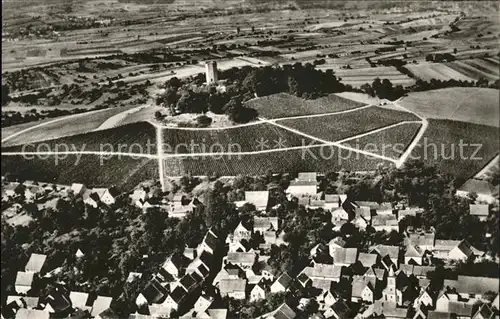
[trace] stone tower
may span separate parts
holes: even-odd
[[[217,65],[216,61],[208,61],[205,63],[206,71],[206,80],[207,84],[209,84],[216,83],[218,80],[218,74]]]

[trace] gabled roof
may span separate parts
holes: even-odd
[[[335,313],[338,317],[340,319],[347,319],[350,311],[350,309],[346,303],[343,299],[339,298],[331,307],[331,308]]]
[[[370,207],[366,206],[362,206],[360,207],[356,207],[355,210],[355,215],[370,219],[371,218],[371,214]]]
[[[290,187],[297,186],[316,186],[318,183],[315,181],[311,181],[297,180],[293,180],[291,181],[290,182]]]
[[[254,217],[254,229],[264,229],[268,230],[272,227],[274,231],[278,230],[279,225],[278,224],[278,217]]]
[[[167,258],[162,267],[165,268],[170,263],[172,263],[177,269],[181,269],[185,268],[190,264],[191,260],[185,256],[181,254],[177,253],[174,253]]]
[[[358,257],[358,261],[364,266],[362,267],[371,267],[375,264],[376,264],[378,256],[377,254],[363,253],[359,253]]]
[[[206,234],[203,241],[206,245],[214,250],[216,249],[218,241],[218,238],[210,229]]]
[[[489,205],[485,204],[471,204],[469,205],[470,215],[483,217],[487,217],[489,214]]]
[[[73,307],[77,307],[83,310],[83,309],[86,305],[87,302],[89,298],[89,294],[88,293],[80,292],[75,292],[71,291],[69,297],[70,299]]]
[[[296,317],[296,313],[285,303],[284,303],[274,310],[259,317],[257,318],[260,319],[265,319],[269,318],[280,319],[293,319]]]
[[[256,206],[257,208],[262,207],[267,207],[269,198],[269,192],[267,191],[246,191],[245,194],[245,200],[250,203]]]
[[[363,278],[360,278],[352,283],[352,287],[351,292],[352,297],[361,297],[364,290],[367,286],[373,293],[373,288],[371,282],[368,280],[365,281]]]
[[[459,275],[458,280],[457,291],[460,293],[479,294],[483,294],[489,291],[495,292],[499,292],[498,278],[479,277],[467,276]]]
[[[315,278],[328,279],[335,280],[341,277],[342,273],[342,266],[338,265],[324,264],[315,263],[313,267],[306,267],[303,271],[307,276],[311,278]]]
[[[423,256],[424,251],[417,246],[410,245],[406,247],[405,257],[412,258],[410,257],[414,257],[419,258]]]
[[[98,296],[94,302],[92,308],[91,315],[95,317],[96,316],[100,314],[109,308],[113,299],[112,297]]]
[[[219,288],[221,292],[221,293],[225,294],[235,292],[244,292],[246,287],[246,280],[242,279],[222,279],[219,283]]]
[[[293,279],[286,273],[283,273],[282,275],[277,278],[276,282],[278,282],[282,287],[287,288],[290,286]]]
[[[17,273],[15,285],[32,287],[31,286],[33,281],[34,273],[32,272],[19,272],[21,271],[17,272]]]
[[[312,181],[316,182],[317,180],[317,173],[315,172],[301,172],[297,174],[299,175],[298,176],[297,180],[302,181]]]
[[[339,195],[335,194],[325,194],[325,203],[340,203],[341,201],[341,199]]]
[[[185,289],[189,291],[192,288],[197,285],[197,281],[190,275],[192,274],[187,274],[180,279],[180,283]]]
[[[227,255],[227,261],[233,264],[241,264],[252,265],[255,261],[256,256],[255,252],[229,252]]]
[[[178,304],[187,294],[187,292],[182,286],[178,286],[169,294],[170,298]]]
[[[25,271],[39,273],[43,267],[44,264],[47,257],[46,255],[40,254],[36,254],[32,253],[25,267]]]
[[[338,237],[334,238],[330,241],[328,245],[330,246],[335,245],[342,247],[344,247],[346,243],[345,240],[344,241],[341,237]]]
[[[120,317],[110,308],[108,308],[100,313],[99,316],[103,319],[120,319]]]
[[[448,311],[459,316],[472,316],[473,304],[468,303],[466,302],[454,301],[450,301],[448,305]]]
[[[156,279],[152,279],[145,287],[142,292],[142,294],[146,299],[149,303],[155,303],[159,302],[165,297],[168,292],[166,288],[161,285]]]
[[[371,249],[371,252],[375,252],[379,254],[382,258],[388,255],[391,258],[398,258],[399,256],[400,248],[397,246],[381,245],[377,245]]]
[[[450,313],[433,311],[429,311],[427,315],[427,319],[452,319],[453,317],[454,316]]]
[[[335,264],[353,264],[356,262],[357,258],[357,248],[338,248],[334,250],[334,254],[333,258]]]
[[[498,188],[492,185],[490,182],[482,180],[472,179],[470,179],[464,183],[459,189],[459,191],[465,191],[463,192],[473,193],[490,196],[497,196],[498,194]]]
[[[398,226],[398,221],[395,215],[377,215],[372,217],[371,222],[373,227],[382,226]]]
[[[476,316],[479,314],[482,316],[479,318],[492,318],[493,312],[491,308],[488,304],[482,304],[477,311],[474,316]]]
[[[408,237],[408,241],[410,245],[423,246],[432,246],[434,245],[435,237],[435,233],[433,232],[411,232]]]
[[[28,309],[20,308],[16,314],[15,318],[18,319],[49,319],[50,317],[50,313],[46,311],[40,310]]]
[[[208,309],[207,311],[211,319],[226,319],[227,317],[227,309]]]

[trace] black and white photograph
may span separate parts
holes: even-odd
[[[2,0],[1,155],[1,266],[0,319],[500,319],[500,236],[499,231],[500,133],[500,1],[413,0]]]

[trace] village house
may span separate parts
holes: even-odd
[[[324,209],[332,211],[331,210],[341,207],[343,201],[342,200],[342,195],[332,194],[325,194],[324,197],[325,204],[324,205]]]
[[[96,193],[92,192],[92,190],[87,189],[82,196],[83,200],[83,202],[87,205],[97,208],[99,204],[100,200],[99,195]]]
[[[396,246],[382,245],[377,245],[370,250],[370,253],[377,253],[380,257],[383,262],[386,257],[387,257],[397,269],[399,267],[400,259],[400,247]]]
[[[421,248],[419,249],[426,250],[432,250],[434,246],[435,242],[435,231],[430,231],[414,230],[410,228],[406,230],[406,236],[405,240],[408,246],[417,246]]]
[[[245,194],[245,200],[246,202],[254,205],[258,211],[266,211],[268,206],[269,195],[269,191],[246,191]]]
[[[256,232],[263,233],[267,231],[272,231],[270,230],[277,231],[279,228],[279,222],[278,217],[259,217],[255,216],[253,221],[254,221],[253,231]]]
[[[485,204],[470,204],[469,207],[470,215],[475,216],[481,221],[485,221],[488,219],[489,213],[489,205]]]
[[[73,183],[71,186],[71,190],[76,198],[77,197],[83,196],[83,194],[87,191],[87,187],[83,184],[79,183]]]
[[[352,282],[351,297],[351,301],[354,302],[362,302],[362,301],[366,302],[373,303],[374,299],[375,287],[370,281],[363,278],[360,278]]]
[[[413,264],[422,265],[423,263],[423,259],[425,252],[419,246],[415,246],[411,245],[406,247],[405,255],[404,256],[405,264]]]
[[[227,243],[241,242],[244,238],[244,240],[250,240],[252,235],[252,231],[247,228],[240,222],[235,229],[232,234],[229,234],[226,240],[226,244]]]
[[[334,261],[334,265],[340,266],[344,266],[349,267],[350,265],[355,264],[357,260],[357,256],[358,252],[357,248],[338,248],[334,250],[333,259]]]
[[[465,260],[474,254],[472,248],[468,242],[464,240],[436,240],[432,251],[434,257],[445,260],[454,260],[456,261],[461,260]]]
[[[177,287],[173,289],[171,293],[169,294],[161,305],[166,308],[170,309],[171,310],[177,310],[180,308],[181,304],[188,293],[186,289],[181,286],[177,286]]]
[[[50,317],[50,313],[43,310],[27,309],[22,308],[18,310],[15,316],[16,319],[49,319]]]
[[[89,294],[87,293],[79,292],[75,292],[71,291],[69,297],[73,308],[77,308],[85,311],[89,311],[90,313],[91,307],[87,306],[88,298],[89,300]]]
[[[324,317],[327,319],[331,318],[338,319],[347,319],[351,316],[349,316],[351,310],[347,304],[343,299],[339,298],[333,305],[324,312]]]
[[[276,309],[257,318],[255,319],[293,319],[296,317],[296,313],[285,303],[281,305]]]
[[[212,304],[214,302],[215,298],[204,293],[202,293],[202,294],[197,300],[195,303],[193,308],[196,312],[197,313],[202,313],[206,311]]]
[[[191,260],[183,255],[176,253],[174,253],[166,259],[160,269],[160,275],[164,271],[175,278],[179,278],[184,275],[187,268],[191,262]]]
[[[362,266],[366,268],[370,268],[378,263],[379,259],[380,258],[378,254],[362,253],[361,251],[358,256],[358,260]]]
[[[27,272],[40,273],[42,270],[46,260],[47,256],[42,254],[38,254],[32,253],[25,267],[25,271]]]
[[[250,291],[250,296],[249,301],[252,302],[263,300],[266,298],[266,290],[267,290],[266,286],[262,283],[259,283],[255,285],[254,286]]]
[[[277,278],[275,282],[271,285],[270,289],[272,294],[273,293],[285,292],[288,290],[291,285],[293,280],[287,273],[283,273],[282,275]]]
[[[255,252],[229,252],[226,257],[224,257],[223,261],[224,265],[227,265],[228,263],[239,266],[243,269],[248,269],[252,268],[252,267],[256,261],[257,256]]]
[[[298,178],[290,182],[290,184],[286,191],[289,194],[296,197],[311,196],[317,194],[317,188],[318,184],[317,179],[317,173],[299,173]]]
[[[93,188],[92,192],[97,194],[100,201],[106,205],[111,205],[115,203],[120,194],[118,190],[114,187],[110,187],[112,188]]]
[[[337,225],[347,221],[349,220],[349,215],[347,211],[344,208],[340,207],[336,209],[334,209],[331,213],[331,221],[333,225]]]
[[[24,195],[26,202],[33,202],[42,198],[45,194],[45,190],[42,188],[38,186],[27,186],[24,191]]]
[[[428,309],[433,309],[434,307],[434,300],[433,295],[430,290],[426,287],[421,287],[421,291],[417,297],[414,301],[413,307],[416,308],[420,308],[423,306],[427,308]]]
[[[94,301],[92,307],[91,314],[95,319],[102,318],[100,319],[105,319],[103,316],[103,312],[109,310],[113,299],[112,297],[100,296],[98,296]]]
[[[328,245],[329,247],[329,252],[330,256],[334,256],[335,250],[339,248],[344,248],[344,247],[346,243],[341,237],[336,237],[331,240]]]
[[[200,256],[201,255],[203,251],[205,251],[213,255],[215,251],[218,244],[218,237],[212,230],[208,230],[202,241],[198,246],[196,250],[197,251],[197,255]]]
[[[328,285],[332,282],[339,282],[342,274],[342,266],[336,265],[315,263],[312,267],[310,266],[305,268],[301,273],[308,277],[312,282],[313,287],[318,287],[316,288],[323,287],[325,283]]]
[[[15,284],[15,289],[18,295],[19,294],[24,295],[28,293],[31,290],[35,274],[34,272],[24,272],[18,271],[17,274]]]
[[[245,299],[246,297],[246,280],[242,279],[222,279],[219,283],[219,287],[220,295],[223,297],[228,296],[229,298],[238,299]]]
[[[381,231],[389,233],[393,231],[399,232],[399,223],[395,215],[391,215],[387,214],[388,215],[377,215],[372,217],[371,220],[371,225],[375,230],[376,232]]]
[[[420,210],[416,208],[408,208],[404,209],[400,209],[397,211],[397,215],[398,221],[400,221],[407,216],[413,216],[413,217],[417,216],[418,213],[419,215]]]
[[[483,203],[492,204],[498,202],[499,190],[499,185],[494,186],[489,182],[484,180],[472,179],[468,179],[456,192],[456,196],[462,197],[469,198],[472,193],[477,195],[476,201]]]
[[[333,305],[339,298],[337,294],[331,289],[326,289],[328,290],[324,290],[316,297],[316,301],[317,301],[319,305],[319,310],[324,311]]]

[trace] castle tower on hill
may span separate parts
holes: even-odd
[[[215,83],[218,81],[218,77],[217,62],[215,61],[208,61],[205,63],[206,71],[206,80],[207,84],[210,84]]]

